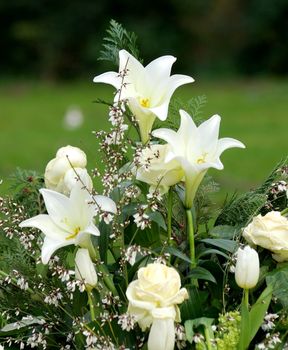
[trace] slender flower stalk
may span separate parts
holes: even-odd
[[[168,200],[167,217],[167,232],[168,246],[170,246],[172,242],[171,243],[172,233],[172,215],[173,197],[173,192],[171,188],[170,187],[168,194]]]
[[[95,308],[93,300],[93,296],[92,291],[88,291],[87,296],[88,294],[88,301],[90,309],[91,320],[94,321],[95,321],[96,317],[95,316],[95,311],[94,307]]]
[[[190,264],[190,268],[192,269],[196,266],[195,251],[195,244],[194,233],[193,220],[192,213],[191,209],[186,209],[187,227],[187,234],[189,239],[190,255],[191,262]]]

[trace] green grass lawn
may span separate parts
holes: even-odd
[[[110,87],[90,82],[72,82],[68,84],[46,84],[38,82],[0,82],[0,176],[4,181],[0,188],[0,192],[6,192],[8,184],[6,180],[9,174],[13,172],[17,166],[28,169],[33,169],[43,172],[48,161],[52,158],[59,147],[69,144],[82,148],[87,154],[90,169],[99,164],[97,146],[92,131],[110,127],[107,121],[107,107],[91,102],[97,98],[109,99],[114,91]],[[199,82],[178,89],[175,95],[185,101],[194,96],[205,94],[208,101],[203,110],[203,117],[207,118],[217,113],[222,117],[220,136],[232,137],[242,141],[247,146],[246,150],[236,149],[229,150],[223,154],[222,159],[225,167],[223,171],[210,171],[223,188],[223,196],[226,192],[241,191],[254,186],[261,182],[277,162],[283,157],[287,155],[287,135],[288,81],[270,80],[250,80]],[[63,129],[63,117],[68,107],[77,105],[81,108],[85,117],[83,126],[76,130],[71,131]]]

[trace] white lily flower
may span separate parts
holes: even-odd
[[[124,86],[122,83],[121,95],[121,99],[127,99],[130,110],[134,114],[139,126],[142,142],[145,143],[149,140],[149,134],[156,117],[163,121],[167,118],[169,103],[172,95],[177,88],[182,85],[193,82],[194,78],[184,75],[171,75],[171,68],[176,59],[174,56],[163,56],[154,60],[145,67],[135,58],[124,49],[119,52],[119,72],[107,72],[94,78],[93,82],[98,83],[98,82],[110,84],[118,90],[121,88],[122,79],[121,75],[126,69],[127,73],[124,78]],[[118,101],[119,95],[119,91],[115,97],[115,101]]]
[[[148,147],[144,148],[141,153],[139,159],[140,167],[136,171],[136,178],[141,181],[150,184],[150,190],[153,192],[157,187],[161,193],[166,193],[169,189],[170,186],[172,186],[181,181],[184,175],[183,169],[177,160],[173,160],[169,162],[165,162],[165,158],[169,151],[169,145],[163,145],[153,144]]]
[[[89,234],[99,236],[100,232],[94,224],[93,219],[99,209],[116,213],[116,206],[113,200],[104,196],[97,196],[91,197],[86,190],[82,189],[80,184],[76,184],[72,190],[69,198],[58,192],[46,189],[40,190],[44,200],[48,214],[41,214],[26,220],[20,223],[19,227],[32,227],[37,228],[43,232],[45,236],[41,254],[43,264],[47,264],[53,253],[58,249],[65,246],[73,244],[86,248],[89,243]]]
[[[225,167],[220,160],[220,155],[227,149],[235,147],[245,148],[244,144],[239,141],[232,138],[224,138],[218,139],[219,133],[219,128],[221,119],[219,115],[214,115],[208,120],[204,122],[198,127],[195,124],[190,115],[183,110],[180,110],[181,119],[181,123],[177,132],[164,128],[153,131],[153,136],[165,140],[170,146],[170,151],[166,157],[165,162],[169,162],[174,159],[179,161],[185,173],[185,181],[186,191],[184,204],[186,208],[191,208],[197,190],[207,170],[211,167],[221,170]]]

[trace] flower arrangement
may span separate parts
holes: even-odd
[[[185,75],[171,75],[171,68],[176,59],[172,56],[161,56],[144,67],[138,56],[134,34],[129,32],[112,20],[101,57],[119,63],[119,71],[105,73],[95,77],[93,82],[111,84],[116,90],[109,104],[110,131],[95,131],[102,157],[102,169],[95,168],[89,176],[85,152],[74,146],[63,146],[48,163],[43,176],[32,172],[18,170],[15,176],[15,189],[11,195],[1,199],[0,250],[0,348],[79,349],[130,350],[217,349],[237,350],[254,349],[285,349],[288,345],[288,252],[287,186],[288,166],[287,160],[280,161],[262,186],[242,195],[233,197],[216,211],[209,197],[210,193],[217,190],[217,185],[207,174],[209,168],[223,169],[220,155],[229,148],[244,148],[243,143],[232,138],[219,138],[220,116],[216,115],[203,122],[196,118],[201,103],[182,104],[176,114],[181,126],[175,126],[169,119],[168,108],[175,90],[185,84],[192,83],[194,79]],[[96,176],[103,182],[97,187],[92,184]]]

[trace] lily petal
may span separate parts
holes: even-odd
[[[169,77],[171,73],[171,69],[173,64],[176,60],[177,59],[173,56],[167,55],[166,56],[162,56],[152,61],[145,67],[146,73],[148,76],[153,77],[153,86],[157,85],[163,81],[166,81],[168,77]]]
[[[170,100],[171,97],[174,92],[177,88],[181,86],[189,83],[193,83],[195,80],[191,77],[186,75],[176,74],[169,77],[168,83],[166,86],[166,98]]]
[[[68,219],[70,216],[70,203],[69,198],[58,192],[46,189],[40,189],[40,192],[42,195],[45,203],[46,209],[52,221],[58,226],[64,230],[69,232],[71,230],[71,226],[69,224]]]
[[[46,236],[44,239],[44,240],[41,253],[41,259],[43,264],[47,264],[53,253],[60,248],[71,244],[71,240],[58,240],[52,239]]]
[[[110,212],[116,214],[117,210],[117,208],[115,203],[113,200],[106,196],[100,195],[95,195],[94,198],[97,204],[100,208],[103,211]]]
[[[107,72],[94,77],[93,82],[96,83],[105,83],[111,85],[117,89],[119,89],[121,85],[121,80],[118,73],[114,72],[110,71],[112,72]]]
[[[204,148],[206,152],[210,152],[212,151],[216,148],[218,140],[219,134],[219,130],[221,119],[222,118],[218,115],[213,115],[211,118],[203,122],[198,128],[198,133],[202,136],[200,140],[201,145],[203,150]]]
[[[231,138],[221,138],[220,140],[219,138],[217,149],[217,154],[218,158],[226,149],[237,147],[235,148],[246,148],[244,144],[241,142],[235,139]]]
[[[21,222],[19,226],[22,228],[25,227],[33,227],[38,229],[42,231],[44,234],[52,239],[56,239],[57,240],[61,238],[61,236],[64,240],[66,236],[69,235],[69,232],[64,230],[55,224],[51,219],[49,215],[45,214],[41,214]]]

